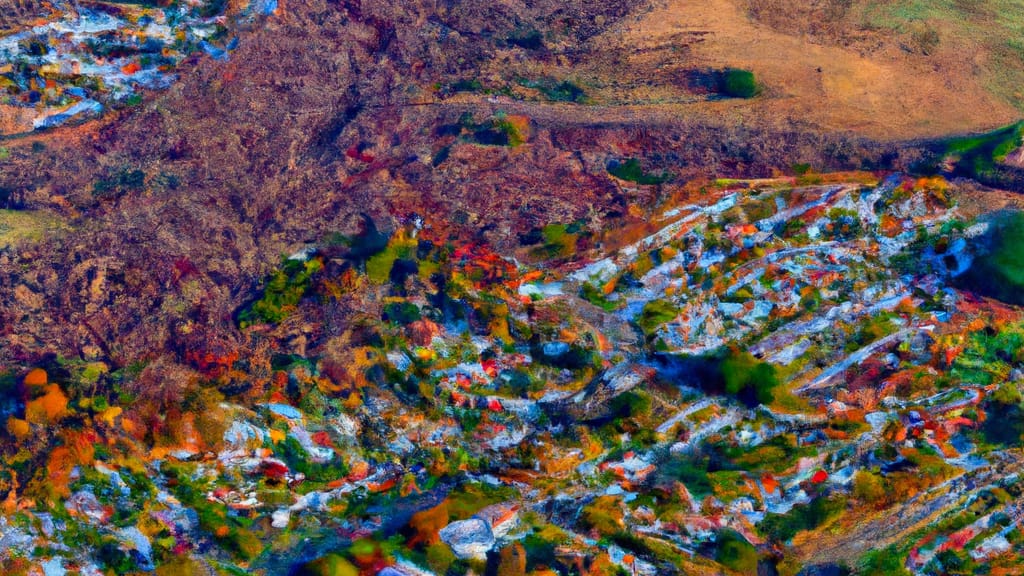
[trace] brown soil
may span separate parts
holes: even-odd
[[[750,20],[745,3],[737,0],[665,0],[639,19],[628,19],[606,32],[603,38],[616,39],[635,50],[629,61],[639,67],[655,65],[655,53],[672,48],[674,39],[699,35],[702,41],[690,45],[688,66],[717,68],[732,67],[750,69],[765,86],[767,94],[754,100],[700,104],[703,114],[735,114],[751,122],[763,117],[780,121],[804,120],[825,130],[852,130],[876,139],[911,139],[985,130],[1011,122],[1020,115],[1014,108],[990,94],[977,76],[970,74],[969,63],[957,61],[965,57],[954,52],[930,56],[909,54],[901,50],[881,49],[866,55],[862,47],[871,43],[867,38],[850,47],[819,43],[812,37],[787,34]]]

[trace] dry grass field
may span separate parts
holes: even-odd
[[[594,103],[642,103],[653,107],[683,104],[680,114],[736,117],[738,122],[772,125],[806,123],[827,130],[853,131],[880,140],[913,139],[987,130],[1020,117],[1024,49],[1018,47],[1024,3],[1014,0],[991,2],[964,0],[952,2],[857,2],[853,0],[754,2],[747,0],[662,0],[617,24],[589,42],[587,57],[567,63],[554,73],[576,78],[589,87]],[[695,98],[687,79],[694,70],[732,68],[751,69],[764,89],[760,97],[750,100],[710,100]],[[828,10],[828,4],[843,4],[846,8]],[[962,6],[973,5],[968,14]]]

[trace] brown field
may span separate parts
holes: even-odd
[[[692,106],[695,113],[717,116],[734,115],[738,120],[753,123],[808,123],[824,130],[849,130],[880,140],[909,139],[981,131],[1011,122],[1020,116],[1019,110],[990,90],[990,69],[996,63],[982,61],[985,52],[964,49],[951,39],[931,54],[916,54],[900,47],[901,38],[884,30],[856,30],[857,37],[832,38],[802,34],[797,12],[773,27],[750,18],[744,0],[663,0],[648,12],[624,20],[594,40],[594,44],[625,52],[626,89],[610,87],[600,93],[602,100],[653,100],[686,97],[685,87],[671,81],[687,69],[735,67],[752,70],[764,87],[764,95],[749,101],[701,102]],[[855,24],[845,23],[847,34],[854,34]],[[659,82],[640,82],[643,78],[663,79]],[[791,8],[808,2],[786,2]],[[779,31],[787,23],[789,31]]]

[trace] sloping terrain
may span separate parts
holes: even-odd
[[[0,567],[4,573],[311,574],[797,574],[802,568],[928,574],[1019,569],[1022,343],[1024,318],[1011,297],[1023,284],[1013,243],[1024,234],[1018,196],[979,185],[1024,182],[1012,165],[1020,154],[1016,0],[882,3],[859,0],[754,3],[730,0],[598,1],[263,0],[251,2],[81,2],[56,6],[16,2],[1,25],[10,57],[1,63],[0,158],[0,447]],[[88,100],[101,107],[37,123]],[[71,13],[86,5],[98,21]]]
[[[43,357],[40,368],[5,377],[8,440],[0,477],[7,490],[1,563],[12,574],[37,566],[128,574],[144,571],[352,574],[570,573],[580,565],[590,574],[750,574],[759,569],[794,575],[801,566],[852,567],[863,573],[939,573],[954,562],[1012,566],[1020,548],[1020,425],[1002,423],[1021,411],[1019,342],[1024,335],[1022,311],[952,287],[954,277],[983,253],[989,219],[961,220],[958,189],[941,180],[854,173],[804,179],[724,180],[679,190],[647,219],[554,222],[528,233],[513,258],[498,255],[486,241],[460,241],[428,215],[387,233],[365,218],[353,234],[333,236],[285,258],[222,331],[242,333],[248,341],[207,340],[180,355],[163,353],[120,365],[98,350],[89,358]],[[197,269],[186,259],[172,265],[181,293],[159,306],[188,308],[205,296]],[[199,327],[193,319],[168,327],[185,334]],[[14,294],[28,305],[38,296],[21,287]],[[35,541],[31,554],[15,546]]]
[[[648,169],[673,171],[677,176],[718,174],[767,175],[798,160],[820,167],[873,164],[899,157],[895,145],[884,147],[854,136],[821,134],[806,126],[747,127],[729,119],[681,118],[670,110],[596,107],[546,102],[486,101],[417,104],[433,86],[475,71],[508,50],[505,39],[527,23],[536,29],[567,18],[558,8],[487,16],[488,29],[473,33],[465,22],[482,23],[472,7],[460,6],[440,14],[414,4],[345,6],[298,1],[248,26],[227,63],[205,57],[180,69],[181,80],[138,106],[122,109],[100,121],[7,141],[1,188],[12,205],[52,209],[67,219],[72,231],[35,249],[6,256],[4,284],[45,294],[54,322],[40,322],[14,301],[5,302],[3,330],[14,337],[0,355],[25,359],[43,349],[67,355],[98,347],[124,361],[155,349],[187,349],[190,339],[233,338],[229,318],[280,254],[341,229],[360,211],[396,221],[411,214],[443,213],[458,232],[485,237],[503,249],[514,246],[521,231],[547,222],[626,213],[630,205],[648,203],[658,191],[631,190],[615,182],[606,171],[609,162],[649,154]],[[174,263],[184,259],[196,268],[206,295],[195,309],[161,308],[159,303],[173,294]],[[486,140],[502,117],[523,117],[522,144],[512,146]],[[165,328],[190,319],[197,326],[187,338]],[[565,24],[563,36],[586,40],[594,31]],[[626,11],[602,4],[609,25]],[[510,49],[526,58],[526,48]]]
[[[826,0],[811,2],[744,2],[747,12],[755,19],[783,32],[807,36],[811,42],[850,47],[863,54],[910,57],[933,67],[932,74],[948,78],[966,79],[1019,110],[1024,96],[1020,89],[1022,78],[1021,60],[1022,4],[1017,0],[981,1],[977,0],[952,0],[935,2],[914,0],[883,1],[867,0]]]
[[[971,50],[953,38],[940,54],[919,54],[885,47],[888,32],[871,30],[860,33],[865,37],[853,42],[823,42],[804,34],[796,18],[786,18],[806,2],[750,3],[751,9],[777,25],[771,27],[749,20],[745,3],[732,0],[693,1],[677,0],[662,3],[640,19],[623,23],[606,34],[609,40],[638,53],[629,59],[657,79],[683,72],[669,56],[677,38],[699,35],[700,40],[686,53],[687,66],[699,65],[714,68],[734,67],[752,70],[765,87],[766,97],[756,103],[734,102],[725,109],[730,112],[765,117],[783,122],[805,121],[828,130],[853,130],[881,139],[908,139],[990,129],[1014,120],[1021,113],[1001,94],[992,93],[988,74],[961,62]],[[845,21],[840,24],[848,33],[858,26]],[[882,49],[864,50],[875,41],[883,45]]]

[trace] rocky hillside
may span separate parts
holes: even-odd
[[[626,5],[581,6],[579,14],[564,12],[559,6],[505,7],[483,15],[468,4],[437,10],[430,5],[328,4],[307,0],[280,6],[277,12],[228,26],[238,39],[226,61],[195,53],[178,68],[179,81],[139,103],[109,112],[102,120],[6,141],[0,187],[6,204],[60,217],[63,230],[39,244],[5,252],[0,263],[5,288],[0,314],[11,343],[0,352],[10,362],[48,351],[67,356],[98,350],[118,365],[159,350],[181,352],[197,341],[241,338],[230,326],[231,316],[281,254],[349,228],[354,217],[364,211],[391,228],[412,214],[448,214],[444,221],[466,238],[480,237],[507,251],[527,229],[550,222],[626,214],[631,205],[645,206],[661,192],[624,187],[608,174],[608,165],[638,157],[647,171],[668,173],[678,180],[706,174],[767,175],[798,160],[821,168],[904,163],[895,145],[880,145],[856,136],[819,134],[808,126],[768,127],[706,117],[682,118],[668,110],[596,106],[540,95],[526,101],[498,95],[465,98],[459,83],[501,60],[555,58],[547,44],[539,48],[515,38],[525,30],[559,30],[544,36],[553,46],[587,41],[598,15],[610,26],[626,13]],[[162,304],[181,296],[176,262],[187,262],[202,290],[186,308]],[[187,321],[195,328],[185,341],[171,326]]]
[[[680,1],[524,2],[329,0],[14,3],[9,11],[0,0],[0,385],[2,396],[0,563],[4,573],[313,574],[797,574],[801,569],[924,574],[1015,568],[1021,547],[1018,475],[1022,374],[1018,197],[980,185],[1024,188],[1017,102],[996,73],[1007,68],[1016,1],[920,3]]]

